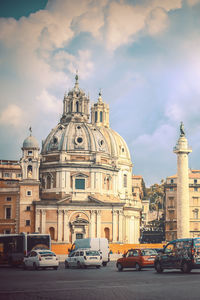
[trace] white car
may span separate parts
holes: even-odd
[[[58,259],[55,253],[49,250],[32,250],[27,257],[24,258],[23,265],[24,269],[31,268],[37,270],[40,268],[44,269],[47,268],[51,267],[56,270],[58,269],[59,263]]]
[[[100,252],[96,250],[86,249],[77,249],[69,254],[65,261],[65,268],[73,267],[82,268],[82,267],[86,268],[89,266],[95,266],[96,268],[100,268],[102,264],[102,256]]]

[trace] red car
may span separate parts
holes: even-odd
[[[139,271],[143,268],[150,267],[154,267],[154,261],[157,255],[157,252],[153,249],[129,249],[127,253],[123,255],[123,257],[118,259],[116,265],[118,269],[118,271],[122,271],[125,268],[136,268],[137,271]]]

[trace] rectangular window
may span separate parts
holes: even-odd
[[[124,174],[124,187],[127,187],[127,176],[128,175]]]
[[[198,192],[198,188],[196,186],[194,189],[195,192]]]
[[[26,226],[30,226],[30,220],[26,220]]]
[[[5,229],[4,232],[4,234],[10,234],[11,232],[11,230],[9,229]]]
[[[32,155],[33,153],[33,152],[29,150],[28,153],[28,155]]]
[[[17,173],[16,176],[16,178],[21,178],[23,176],[19,173]]]
[[[6,219],[11,219],[11,207],[6,207],[5,210]]]
[[[6,200],[7,201],[11,201],[12,200],[11,197],[7,197]]]
[[[194,179],[194,184],[197,184],[197,179]]]
[[[27,191],[27,196],[31,196],[32,195],[32,191],[28,190],[30,191]]]
[[[104,121],[103,120],[103,113],[104,112],[100,111],[100,122]]]
[[[10,177],[10,173],[6,173],[8,172],[4,173],[4,177]]]
[[[75,179],[75,189],[80,189],[85,190],[85,179]]]
[[[28,205],[26,208],[26,211],[30,211],[31,209],[30,205],[29,207]]]
[[[174,180],[172,178],[170,182],[173,183],[174,183]]]
[[[170,187],[170,191],[173,191],[174,190],[173,187]]]

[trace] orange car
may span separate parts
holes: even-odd
[[[122,271],[125,268],[136,268],[137,271],[140,271],[142,267],[143,268],[150,267],[154,267],[154,261],[157,255],[157,252],[153,249],[129,249],[128,252],[123,255],[123,257],[118,259],[116,265],[118,269],[118,271]]]

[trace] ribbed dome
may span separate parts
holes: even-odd
[[[28,148],[32,149],[34,148],[39,149],[39,146],[38,142],[34,136],[31,135],[25,139],[23,143],[23,148],[26,149],[30,149]]]
[[[102,126],[98,127],[90,123],[72,122],[67,123],[69,124],[58,124],[51,132],[46,139],[43,144],[42,150],[42,154],[47,154],[53,152],[58,152],[63,151],[70,152],[75,151],[79,152],[82,151],[91,153],[98,152],[104,153],[110,156],[115,157],[122,157],[130,160],[130,155],[129,150],[126,143],[122,137],[113,130]]]

